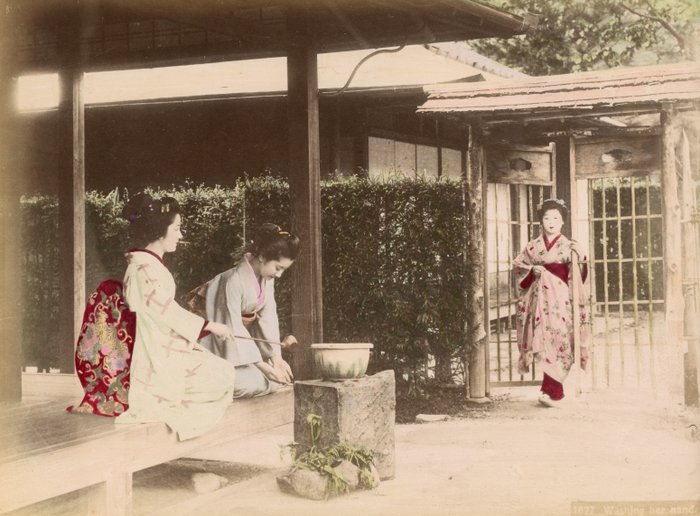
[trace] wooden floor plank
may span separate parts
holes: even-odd
[[[0,499],[0,512],[10,510],[109,480],[122,491],[129,491],[131,474],[136,471],[190,454],[201,449],[233,441],[255,433],[289,423],[293,420],[293,389],[289,387],[267,396],[233,402],[218,425],[201,437],[179,442],[176,436],[164,423],[114,425],[114,419],[93,415],[67,413],[64,408],[71,402],[63,399],[45,400],[29,400],[21,403],[0,405],[0,475],[3,480],[3,495]]]
[[[72,414],[65,411],[65,400],[55,400],[45,403],[22,403],[12,407],[0,407],[0,442],[4,443],[0,451],[0,462],[23,456],[37,455],[89,439],[96,439],[116,431],[113,418],[106,418],[98,416],[81,414]]]

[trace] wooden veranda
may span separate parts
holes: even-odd
[[[291,226],[305,244],[293,272],[293,332],[306,344],[322,340],[321,260],[321,230],[319,210],[319,180],[317,54],[321,52],[490,37],[506,37],[525,33],[533,21],[469,0],[444,0],[437,3],[425,0],[329,2],[325,0],[289,1],[210,0],[195,2],[176,0],[65,0],[37,1],[3,0],[0,18],[0,89],[2,197],[0,216],[3,243],[1,324],[3,353],[0,400],[20,400],[22,305],[18,280],[22,273],[11,243],[20,241],[21,227],[17,220],[24,152],[21,134],[13,130],[13,85],[20,74],[58,71],[62,92],[57,115],[57,133],[62,151],[50,174],[60,175],[59,208],[61,251],[58,285],[62,300],[60,334],[65,347],[61,354],[61,371],[72,371],[72,349],[85,297],[85,220],[84,216],[85,174],[94,173],[85,162],[84,103],[81,90],[85,71],[164,66],[275,56],[287,56],[289,131],[289,175],[292,203]],[[299,379],[310,376],[308,347],[295,358]]]
[[[700,368],[698,292],[699,287],[696,192],[699,151],[698,109],[700,98],[700,63],[693,61],[683,63],[511,80],[501,86],[469,84],[427,86],[428,99],[418,111],[440,117],[459,117],[469,124],[471,134],[466,189],[472,263],[479,261],[468,279],[468,312],[481,343],[470,365],[471,395],[483,394],[489,383],[488,343],[490,294],[512,296],[514,281],[510,272],[510,261],[520,249],[508,249],[503,259],[483,242],[492,243],[488,231],[498,231],[499,220],[484,222],[494,208],[487,203],[487,186],[502,184],[522,191],[524,201],[511,205],[523,213],[523,221],[504,221],[506,233],[521,234],[520,247],[535,234],[534,207],[539,200],[556,194],[570,202],[571,231],[591,248],[593,282],[597,277],[602,291],[590,301],[603,322],[602,334],[619,331],[619,366],[625,371],[623,318],[628,315],[638,322],[642,297],[648,326],[648,353],[654,355],[654,344],[660,340],[680,346],[687,341],[686,400],[697,402],[697,372]],[[612,198],[607,204],[614,207],[596,218],[592,187],[610,177],[629,179],[632,195],[629,213],[620,211],[620,182],[610,185]],[[659,177],[659,212],[649,211],[650,177]],[[497,274],[504,270],[504,289],[488,287],[489,272]],[[505,316],[498,316],[512,337],[512,315],[509,296]],[[658,296],[651,292],[656,263],[663,277]],[[557,154],[547,161],[537,157],[547,153],[547,142],[557,142]],[[646,192],[644,214],[634,204],[638,188]],[[663,242],[658,254],[651,255],[651,235]],[[522,384],[525,378],[516,379],[511,370],[502,384]],[[656,313],[660,311],[663,321],[654,331],[651,327]],[[626,231],[632,234],[628,250],[621,245]],[[636,368],[639,379],[640,354],[629,368]],[[629,269],[630,282],[623,281],[623,271]],[[636,247],[638,233],[647,235]],[[604,233],[616,223],[614,235]],[[610,384],[610,367],[603,374]],[[614,315],[616,329],[608,327]],[[604,186],[601,201],[606,203]],[[655,219],[662,225],[656,230]]]

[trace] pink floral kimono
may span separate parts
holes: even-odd
[[[534,359],[538,361],[544,373],[559,383],[563,383],[573,363],[573,355],[572,286],[573,276],[570,272],[571,256],[571,240],[560,234],[549,243],[547,236],[543,234],[528,243],[523,251],[513,262],[521,294],[519,299],[516,320],[518,345],[520,352],[517,371],[521,374],[527,373]],[[580,331],[582,347],[587,346],[589,316],[587,303],[588,295],[586,280],[587,271],[584,265],[582,275],[575,275],[579,280],[579,298],[575,304],[579,307],[581,326]],[[536,264],[546,268],[538,278],[534,275],[533,268]]]

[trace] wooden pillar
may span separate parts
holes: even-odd
[[[293,232],[301,238],[301,249],[292,271],[292,331],[302,345],[294,357],[295,378],[302,380],[312,378],[312,364],[310,344],[322,342],[322,264],[321,231],[319,118],[317,77],[317,56],[313,43],[306,11],[302,8],[289,10],[287,28],[290,39],[287,61],[289,117],[289,177],[291,204],[291,222]]]
[[[682,195],[683,205],[682,212],[683,228],[684,324],[684,336],[688,344],[688,349],[684,362],[684,397],[686,405],[697,406],[700,402],[700,264],[698,257],[700,251],[698,237],[698,209],[693,177],[693,165],[690,154],[697,156],[700,145],[700,135],[696,130],[693,137],[688,138],[688,133],[683,130],[680,161],[682,168]],[[696,19],[693,24],[689,40],[690,44],[689,58],[700,63],[700,22]],[[683,126],[700,119],[700,111],[696,102],[695,109],[690,112]]]
[[[485,319],[486,315],[484,284],[485,286],[485,232],[484,215],[485,211],[483,190],[484,186],[484,177],[482,135],[479,127],[470,125],[469,132],[469,145],[467,155],[467,174],[464,182],[465,194],[465,217],[467,225],[467,265],[465,277],[467,344],[466,348],[469,378],[469,398],[482,398],[486,396],[487,377],[486,364],[486,342]]]
[[[675,114],[672,105],[664,103],[661,115],[662,131],[662,166],[664,261],[665,335],[669,343],[679,343],[683,334],[683,320],[684,304],[682,294],[683,290],[682,277],[682,246],[681,209],[675,159]]]
[[[82,95],[83,73],[81,69],[78,15],[77,11],[73,19],[76,23],[64,26],[59,36],[61,67],[59,71],[60,93],[57,128],[59,141],[59,156],[56,165],[59,176],[59,264],[59,295],[61,300],[59,317],[58,346],[58,365],[63,373],[72,373],[74,368],[74,346],[80,327],[82,314],[85,304],[85,164],[84,103]]]
[[[15,140],[17,133],[15,125],[16,116],[12,93],[15,88],[15,70],[13,45],[14,41],[11,20],[12,14],[10,10],[3,9],[0,13],[0,295],[0,401],[19,401],[21,397],[22,342],[21,338],[22,318],[22,293],[21,288],[22,268],[20,250],[17,244],[21,238],[20,197],[22,172],[18,163],[13,159]]]
[[[691,150],[691,145],[685,129],[682,134],[679,159],[682,169],[682,206],[683,288],[684,310],[684,337],[688,344],[687,356],[685,360],[684,396],[686,405],[697,405],[700,400],[700,338],[700,291],[698,225],[697,218],[698,209],[692,171]],[[699,113],[693,112],[696,118]]]

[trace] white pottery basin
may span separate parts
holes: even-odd
[[[365,375],[369,360],[369,351],[373,348],[373,344],[369,343],[319,343],[311,345],[312,353],[314,361],[316,373],[321,376],[324,380],[342,380],[355,378],[359,378]]]

